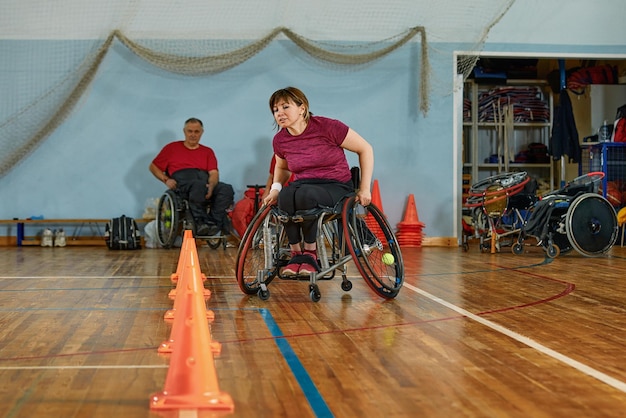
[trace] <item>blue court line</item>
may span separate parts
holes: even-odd
[[[334,417],[328,406],[315,386],[306,370],[291,347],[286,339],[282,338],[284,335],[272,316],[268,309],[260,308],[258,310],[264,320],[280,351],[290,368],[309,403],[313,411],[317,417]]]

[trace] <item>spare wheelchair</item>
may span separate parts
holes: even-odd
[[[404,266],[401,252],[395,235],[382,212],[373,204],[364,207],[355,200],[356,195],[351,193],[333,207],[322,207],[297,213],[290,219],[297,222],[306,219],[316,219],[318,224],[317,247],[320,271],[311,273],[306,277],[282,276],[281,269],[290,261],[291,253],[283,225],[291,218],[276,206],[263,205],[252,219],[239,245],[236,261],[236,276],[239,287],[246,294],[252,295],[257,294],[260,299],[267,300],[271,296],[268,286],[276,277],[287,280],[309,280],[309,297],[313,302],[317,302],[322,298],[317,280],[330,280],[338,270],[342,276],[341,289],[348,292],[353,288],[347,273],[347,264],[352,261],[368,286],[378,295],[386,299],[396,298],[403,284],[404,278]]]
[[[473,230],[467,234],[479,239],[481,252],[489,250],[493,253],[500,251],[503,237],[510,237],[509,246],[514,240],[514,236],[518,235],[528,216],[529,211],[537,200],[536,192],[537,188],[537,181],[530,178],[526,172],[509,172],[491,176],[472,185],[469,191],[469,195],[464,205],[471,212],[472,226]],[[466,252],[469,248],[469,244],[464,239],[463,248]]]
[[[534,206],[528,220],[521,230],[517,241],[512,247],[512,252],[519,255],[524,252],[523,243],[529,237],[536,237],[537,245],[542,247],[549,258],[554,258],[561,254],[574,249],[584,256],[593,257],[605,254],[616,242],[619,228],[615,210],[608,200],[598,193],[599,184],[604,176],[604,172],[592,172],[575,179],[560,189],[546,194]]]
[[[157,232],[157,239],[160,246],[167,249],[171,248],[175,245],[177,238],[182,237],[183,230],[192,230],[196,238],[205,240],[210,248],[217,249],[221,244],[225,250],[229,234],[233,235],[231,221],[227,218],[228,225],[224,228],[227,231],[220,231],[217,235],[203,236],[196,236],[196,226],[190,210],[188,201],[182,197],[174,190],[168,189],[160,198],[156,210]]]

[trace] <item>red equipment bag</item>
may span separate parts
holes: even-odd
[[[240,237],[243,237],[248,225],[254,216],[255,214],[254,209],[255,189],[251,187],[244,192],[244,197],[235,204],[232,213],[232,224],[234,229],[236,230]],[[259,189],[259,196],[262,196],[264,189]],[[262,205],[259,198],[258,207]]]

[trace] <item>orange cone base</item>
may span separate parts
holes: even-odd
[[[234,412],[234,403],[230,395],[224,392],[216,393],[205,393],[201,395],[172,395],[164,392],[153,393],[150,397],[150,409],[155,410],[193,409],[208,409],[213,410]]]
[[[176,288],[171,290],[170,291],[168,295],[169,299],[174,300],[176,297],[177,290]],[[211,291],[208,289],[204,289],[203,291],[203,295],[206,301],[207,300],[211,297]]]
[[[179,279],[179,274],[177,273],[172,273],[170,277],[172,283],[177,283]],[[207,280],[207,276],[206,275],[202,273],[201,275],[202,281],[206,281]]]
[[[164,315],[164,320],[170,322],[174,320],[175,316],[175,309],[170,309],[169,311],[168,309]],[[213,322],[215,318],[215,313],[211,310],[206,309],[206,317],[208,321]]]
[[[164,342],[158,347],[157,352],[160,354],[168,354],[172,353],[174,348],[175,342],[171,339]],[[210,350],[214,356],[218,356],[221,354],[222,344],[213,340],[210,344]]]

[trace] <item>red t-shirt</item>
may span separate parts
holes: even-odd
[[[344,151],[340,146],[346,138],[349,127],[340,121],[319,116],[312,116],[304,132],[297,136],[292,136],[287,129],[282,129],[274,136],[273,143],[274,151],[277,156],[286,160],[290,170],[295,176],[295,180],[310,179],[325,179],[346,182],[351,181],[351,172]]]
[[[190,168],[203,170],[208,172],[212,170],[217,170],[218,166],[216,157],[212,149],[206,146],[200,144],[198,148],[194,149],[190,149],[185,146],[183,141],[176,141],[168,144],[162,149],[152,162],[161,170],[171,175],[177,171]]]

